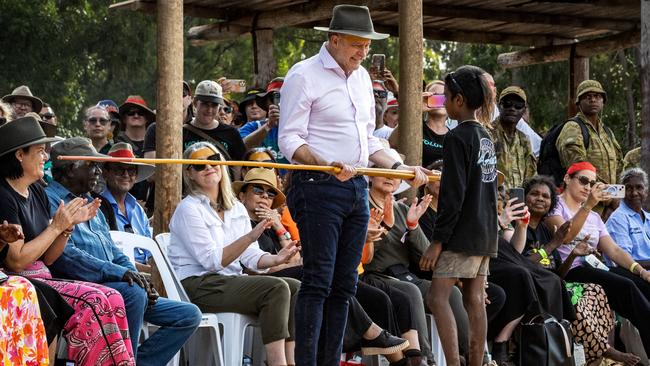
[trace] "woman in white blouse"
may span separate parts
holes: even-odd
[[[271,221],[265,220],[252,228],[246,208],[238,201],[233,193],[227,167],[195,164],[183,167],[183,179],[187,195],[177,207],[170,222],[171,238],[169,248],[169,257],[191,300],[205,312],[233,312],[257,316],[261,326],[263,341],[265,345],[268,366],[294,364],[294,341],[293,316],[296,293],[300,283],[293,279],[264,276],[248,276],[243,273],[243,267],[254,272],[264,272],[267,268],[288,262],[299,251],[294,242],[283,249],[276,256],[263,251],[258,246],[257,239],[265,229],[272,225]],[[186,149],[183,158],[190,159],[224,160],[215,147],[207,142],[198,142]]]

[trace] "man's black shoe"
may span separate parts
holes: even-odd
[[[409,341],[392,335],[385,330],[383,330],[378,337],[371,340],[362,339],[361,346],[362,354],[366,356],[377,355],[385,355],[394,353],[403,350],[409,346]]]

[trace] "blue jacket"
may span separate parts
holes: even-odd
[[[121,281],[125,273],[129,270],[135,271],[135,268],[128,258],[114,243],[111,238],[107,222],[102,212],[98,211],[96,216],[87,222],[77,224],[61,256],[49,267],[55,276],[97,283]],[[50,210],[53,216],[58,207],[58,203],[61,199],[66,203],[77,197],[55,180],[45,189],[50,202]],[[92,202],[93,197],[86,193],[83,197]]]

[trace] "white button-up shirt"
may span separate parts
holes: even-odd
[[[289,71],[281,88],[282,100],[282,108],[280,116],[278,145],[285,157],[291,161],[296,150],[303,145],[308,145],[311,151],[330,163],[336,161],[358,167],[367,167],[368,157],[384,147],[372,133],[375,128],[374,98],[370,76],[364,68],[360,67],[347,76],[343,70],[327,50],[324,43],[318,54],[293,66]]]
[[[257,272],[265,272],[256,266],[261,256],[269,254],[260,249],[257,240],[248,246],[241,255],[224,268],[221,263],[224,248],[252,230],[250,219],[246,209],[238,200],[233,208],[224,212],[224,220],[222,220],[210,205],[209,200],[206,196],[196,196],[188,195],[178,205],[170,221],[170,240],[168,250],[170,260],[177,274],[181,280],[191,276],[200,276],[210,272],[214,272],[224,275],[243,275],[241,263],[248,268]]]

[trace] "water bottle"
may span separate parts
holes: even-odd
[[[242,366],[251,366],[253,365],[253,361],[251,357],[247,355],[244,355],[243,358],[242,362]]]

